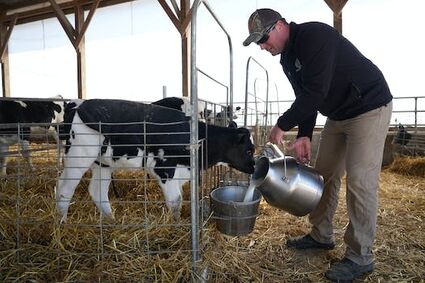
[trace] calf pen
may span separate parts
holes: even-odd
[[[31,171],[19,155],[12,156],[8,167],[7,176],[0,184],[0,281],[5,282],[73,282],[114,281],[165,282],[186,282],[192,279],[190,204],[187,189],[184,195],[184,202],[181,220],[175,221],[167,211],[157,184],[141,170],[116,172],[114,176],[117,195],[110,194],[115,216],[115,222],[107,223],[102,220],[87,191],[89,172],[85,175],[73,199],[67,224],[60,224],[56,215],[54,189],[61,165],[57,158],[57,152],[51,145],[31,143],[32,154],[35,171]],[[298,218],[278,210],[262,201],[253,233],[245,236],[232,237],[219,233],[210,219],[200,211],[201,226],[200,249],[202,260],[198,265],[209,282],[324,282],[323,274],[330,262],[344,255],[343,234],[347,221],[343,189],[335,221],[337,245],[335,250],[302,253],[287,249],[284,245],[288,238],[308,232],[309,226],[306,218]],[[378,221],[378,232],[374,252],[376,256],[376,271],[364,278],[364,282],[387,282],[391,281],[422,282],[425,277],[425,238],[423,234],[425,213],[425,181],[423,177],[400,175],[391,166],[382,172]],[[218,166],[202,176],[202,196],[206,197],[223,169]],[[424,166],[425,162],[420,159],[415,166]],[[11,151],[18,152],[16,145]]]
[[[339,197],[341,201],[335,220],[337,247],[334,251],[298,253],[286,248],[285,243],[289,237],[300,235],[309,231],[307,218],[297,218],[271,207],[265,201],[261,202],[254,230],[251,234],[239,237],[226,236],[217,231],[208,211],[208,193],[215,187],[240,181],[246,181],[247,177],[220,167],[214,167],[202,175],[200,183],[199,212],[199,225],[196,232],[200,234],[199,249],[194,249],[192,241],[191,204],[188,185],[185,190],[181,220],[175,221],[165,208],[164,200],[156,181],[141,170],[119,171],[114,174],[116,194],[109,193],[115,216],[115,222],[104,222],[87,192],[90,171],[84,176],[73,198],[67,224],[60,224],[56,214],[54,189],[57,178],[63,168],[58,153],[59,144],[42,142],[45,136],[38,136],[30,148],[35,169],[33,172],[19,154],[20,148],[16,146],[12,148],[7,173],[0,186],[0,281],[73,282],[113,281],[184,282],[194,279],[201,281],[206,278],[211,282],[277,282],[288,281],[324,282],[323,275],[330,262],[344,255],[343,234],[347,221],[344,194]],[[422,232],[425,214],[425,180],[423,175],[418,177],[399,175],[392,167],[383,171],[381,179],[380,202],[377,239],[374,251],[376,255],[376,271],[365,278],[366,282],[392,281],[423,282],[425,259],[425,240]],[[193,252],[200,253],[200,262],[193,262]],[[199,272],[193,273],[194,264]]]
[[[112,222],[105,222],[89,197],[87,187],[92,173],[86,172],[76,190],[68,215],[67,223],[60,223],[56,209],[55,187],[57,178],[64,169],[59,157],[60,147],[46,144],[31,144],[29,150],[32,154],[33,170],[20,157],[21,149],[14,145],[7,154],[10,160],[7,170],[7,174],[1,184],[0,197],[0,246],[1,258],[0,273],[4,280],[68,281],[119,280],[156,281],[189,280],[192,275],[192,254],[199,251],[199,242],[193,243],[191,233],[205,222],[202,205],[199,213],[200,223],[193,223],[191,215],[191,204],[197,204],[198,200],[190,200],[187,190],[183,198],[183,207],[180,219],[175,220],[165,208],[164,201],[156,181],[138,168],[126,168],[128,171],[118,171],[113,176],[115,196],[110,196],[116,220]],[[212,184],[216,179],[205,176],[200,184]],[[93,181],[101,183],[106,180],[101,177]],[[19,129],[24,125],[18,125],[17,137],[21,136]],[[201,199],[205,197],[206,192],[201,189]],[[202,153],[203,145],[200,140],[200,148]],[[162,133],[167,136],[176,133]],[[90,156],[78,156],[78,158],[87,158]],[[150,145],[137,145],[143,148]],[[221,169],[215,169],[210,172],[216,172]],[[105,146],[100,143],[97,147]]]

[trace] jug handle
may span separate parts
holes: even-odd
[[[266,146],[271,148],[273,151],[276,157],[281,158],[283,157],[284,163],[284,178],[286,181],[287,177],[287,173],[286,158],[284,152],[283,152],[279,149],[277,145],[267,141]]]

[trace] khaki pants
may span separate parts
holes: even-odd
[[[338,195],[341,183],[341,179],[346,171],[346,200],[349,222],[344,237],[347,248],[345,256],[361,266],[373,262],[372,248],[376,231],[379,179],[383,155],[383,150],[392,111],[392,102],[386,105],[353,118],[342,121],[327,120],[321,135],[318,153],[315,167],[323,176],[325,181],[324,192],[317,208],[310,214],[309,219],[312,225],[311,236],[316,240],[323,243],[334,242],[333,225],[332,221],[338,204]]]

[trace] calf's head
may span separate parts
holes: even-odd
[[[254,155],[255,147],[252,141],[251,134],[247,129],[243,128],[238,128],[234,139],[230,140],[231,145],[225,150],[225,158],[230,167],[232,167],[242,172],[250,174],[254,173],[254,167],[255,163],[253,155]]]
[[[412,137],[412,135],[406,131],[405,127],[400,123],[399,122],[398,129],[398,130],[392,141],[393,144],[406,145],[408,144]]]

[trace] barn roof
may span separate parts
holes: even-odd
[[[51,5],[52,1],[58,4],[58,5],[65,14],[73,13],[76,7],[78,6],[88,10],[90,7],[97,0],[81,0],[77,1],[71,0],[0,0],[0,19],[2,23],[8,22],[12,22],[15,16],[17,19],[16,24],[31,22],[52,17],[57,17]],[[98,6],[99,7],[103,7],[133,1],[131,0],[100,0]]]
[[[4,9],[14,9],[32,5],[44,2],[45,1],[39,0],[0,0],[0,4],[3,8]]]
[[[84,34],[90,22],[95,10],[100,7],[104,7],[122,3],[130,2],[133,0],[26,0],[0,0],[0,58],[3,70],[8,70],[7,49],[7,43],[15,25],[41,20],[54,17],[57,17],[63,28],[77,52],[77,56],[84,57]],[[182,61],[183,87],[182,92],[184,96],[188,96],[189,88],[189,82],[188,77],[189,73],[188,58],[187,60],[189,50],[188,45],[190,36],[187,31],[191,18],[190,0],[180,0],[180,8],[176,0],[157,0],[162,7],[182,37],[182,46],[183,54]],[[340,32],[342,32],[342,22],[341,13],[342,9],[348,0],[324,0],[334,13],[334,26]],[[9,77],[8,72],[2,72],[2,82],[3,96],[10,96]],[[82,84],[83,78],[79,77],[78,81],[78,98],[85,98],[85,86]],[[64,15],[72,13],[75,14],[76,22],[73,26]],[[78,60],[78,69],[85,69],[84,65],[81,65],[83,60]],[[89,11],[87,18],[85,19],[83,11]],[[85,72],[78,72],[80,77]]]

